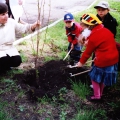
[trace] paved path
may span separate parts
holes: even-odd
[[[38,0],[40,1],[41,10],[40,19],[42,21],[42,25],[40,31],[44,30],[48,27],[47,26],[50,22],[54,22],[53,24],[49,25],[49,27],[54,25],[55,24],[62,18],[63,18],[64,14],[68,12],[74,13],[75,12],[84,10],[88,8],[92,3],[96,1],[97,0],[87,0],[89,1],[85,0]],[[38,18],[38,9],[37,0],[26,0],[26,2],[24,6],[23,5],[24,12],[22,18],[25,21],[29,23],[31,23],[35,22]],[[16,41],[15,40],[14,45],[16,45],[25,40],[31,38],[31,36],[32,36],[36,35],[38,31],[35,32],[29,35],[22,38],[17,38],[20,39]],[[42,4],[41,1],[42,1],[44,2]]]
[[[40,18],[43,22],[43,26],[46,26],[48,23],[48,21],[53,22],[63,17],[65,13],[70,12],[74,13],[72,12],[80,11],[86,8],[92,3],[96,0],[39,0],[40,1],[40,5],[41,11]],[[35,22],[38,18],[38,7],[37,3],[38,0],[26,0],[26,2],[24,6],[23,5],[24,11],[22,18],[25,21],[29,23],[31,23]]]

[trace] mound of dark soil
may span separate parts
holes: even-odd
[[[22,88],[27,89],[29,97],[32,100],[37,100],[37,98],[40,98],[46,95],[51,98],[51,97],[59,95],[58,94],[58,92],[61,88],[66,87],[67,89],[71,89],[71,81],[79,81],[79,80],[83,82],[89,81],[90,82],[88,75],[88,73],[86,73],[73,77],[70,76],[70,73],[75,74],[80,72],[85,71],[89,68],[85,67],[81,68],[68,68],[67,65],[68,65],[66,61],[61,60],[57,61],[56,61],[53,60],[46,63],[42,66],[41,66],[36,69],[32,69],[22,74],[16,74],[14,77],[14,79],[17,79],[18,83]]]
[[[69,104],[69,106],[74,112],[70,112],[67,117],[69,118],[67,119],[71,118],[70,116],[74,117],[72,116],[77,113],[76,112],[77,111],[75,103],[79,102],[81,105],[81,107],[85,107],[88,109],[90,109],[91,105],[94,109],[98,109],[105,110],[106,114],[105,118],[102,119],[107,120],[120,120],[120,90],[119,88],[120,84],[120,80],[118,79],[116,88],[114,85],[110,87],[105,87],[102,98],[103,98],[103,101],[101,102],[90,103],[85,101],[81,101],[78,97],[73,95],[73,93],[66,93],[64,97],[65,101],[60,101],[59,96],[59,91],[63,88],[71,89],[71,85],[72,85],[71,81],[80,81],[87,84],[90,84],[90,79],[88,75],[88,73],[86,73],[76,76],[72,77],[71,78],[70,73],[74,74],[79,73],[85,71],[89,69],[88,67],[78,68],[69,68],[67,67],[68,63],[67,62],[62,60],[58,60],[58,61],[53,60],[51,61],[50,61],[41,66],[40,66],[36,69],[32,69],[23,73],[24,74],[16,74],[13,79],[18,81],[17,82],[17,83],[20,88],[25,89],[27,92],[28,99],[24,101],[25,102],[26,102],[30,101],[30,107],[31,105],[31,100],[32,102],[33,100],[35,104],[39,97],[40,98],[41,98],[46,95],[50,98],[54,97],[52,96],[58,97],[57,101],[58,105],[55,109],[55,113],[54,116],[56,116],[56,110],[58,113],[56,120],[58,120],[60,111],[59,110],[59,103],[65,103]],[[23,102],[23,99],[15,101],[16,105],[17,104],[21,103],[21,101]],[[7,97],[7,99],[11,97],[10,94],[7,95],[3,97]],[[41,115],[41,118],[43,118],[43,115]],[[36,113],[33,115],[36,116]],[[100,119],[98,120],[101,120],[101,116]],[[33,110],[34,109],[30,110],[33,111]],[[67,90],[70,91],[72,90]],[[13,100],[13,95],[12,98]]]

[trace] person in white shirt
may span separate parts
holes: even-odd
[[[8,6],[4,3],[0,3],[0,72],[3,71],[5,71],[11,67],[18,67],[21,63],[22,62],[21,57],[19,53],[15,47],[14,48],[13,43],[15,40],[15,35],[18,33],[23,33],[30,32],[34,31],[36,27],[40,26],[40,22],[38,21],[32,24],[24,24],[24,25],[17,22],[14,19],[8,18]]]
[[[23,6],[25,2],[25,0],[0,0],[1,3],[6,3],[8,6],[8,15],[9,17],[14,19],[18,22],[23,23],[21,24],[26,24],[26,22],[24,22],[21,18],[21,17],[23,13]]]

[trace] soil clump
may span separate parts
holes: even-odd
[[[88,70],[88,67],[76,68],[71,68],[67,67],[68,63],[65,61],[61,60],[55,61],[56,60],[52,60],[39,67],[36,69],[32,69],[28,71],[23,74],[16,74],[14,77],[14,79],[17,79],[18,83],[23,89],[27,89],[29,98],[32,100],[37,100],[37,98],[42,98],[44,96],[48,96],[50,98],[54,97],[52,96],[57,96],[60,89],[64,87],[67,89],[71,89],[71,82],[73,81],[77,81],[77,83],[80,79],[80,81],[86,83],[84,82],[89,82],[90,84],[90,80],[88,74],[89,73],[84,73],[78,76],[72,77],[71,78],[70,73],[74,74]]]

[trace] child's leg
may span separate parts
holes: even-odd
[[[103,83],[98,84],[100,85],[100,96],[102,96],[103,90],[105,86]]]
[[[90,98],[93,99],[100,99],[101,98],[100,91],[100,87],[99,83],[96,82],[92,80],[92,83],[94,92],[94,96]]]

